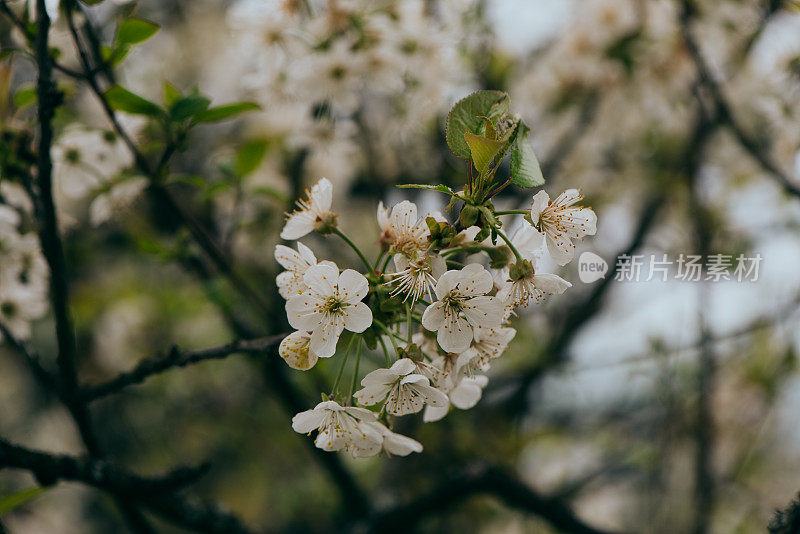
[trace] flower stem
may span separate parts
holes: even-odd
[[[342,232],[337,228],[333,229],[333,233],[337,235],[343,239],[357,254],[367,268],[372,274],[376,274],[375,270],[370,264],[364,255],[351,239],[350,239]]]
[[[513,253],[515,257],[517,262],[521,262],[522,258],[520,254],[509,238],[499,229],[496,229],[497,234],[504,240]]]
[[[377,319],[373,319],[373,323],[377,325],[386,332],[389,337],[391,343],[395,352],[395,359],[399,354],[400,352],[397,346],[396,342],[394,338],[395,334],[389,330],[389,328],[383,323]]]
[[[331,390],[331,397],[338,393],[338,386],[340,382],[345,366],[347,362],[352,345],[356,338],[361,337],[356,334],[352,334],[347,346],[343,360],[338,372],[334,383]]]
[[[413,331],[412,324],[412,307],[407,301],[405,305],[406,306],[406,310],[407,332],[408,330],[407,337],[407,342],[410,346],[412,342]]]
[[[391,361],[388,350],[387,349],[384,341],[383,340],[382,336],[377,336],[378,341],[380,344],[384,353],[387,368],[391,366]]]
[[[381,251],[378,257],[377,257],[373,267],[373,271],[376,271],[381,261],[386,253],[386,251],[385,250],[381,250]]]
[[[495,211],[494,214],[498,216],[507,215],[523,214],[521,215],[529,214],[531,210],[513,209],[515,210]]]
[[[356,348],[356,359],[354,368],[352,381],[349,395],[348,399],[348,403],[352,402],[354,392],[357,384],[359,367],[361,352],[361,345],[363,344],[359,341]]]

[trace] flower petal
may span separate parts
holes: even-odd
[[[359,302],[354,305],[346,307],[344,311],[344,328],[350,331],[358,333],[362,332],[371,326],[373,318],[372,312],[368,306],[362,302]]]
[[[296,240],[314,231],[315,221],[315,215],[307,211],[298,211],[291,214],[287,220],[280,235],[281,239],[288,240]]]
[[[338,287],[339,297],[348,303],[355,303],[360,301],[368,294],[368,282],[364,276],[356,271],[351,269],[346,269],[339,275],[338,282]]]
[[[339,275],[338,269],[326,264],[319,264],[309,268],[304,275],[304,282],[310,289],[322,298],[326,298],[335,295],[336,291],[335,287],[338,281]]]
[[[437,340],[442,349],[447,352],[460,353],[468,349],[473,337],[473,333],[472,328],[467,320],[460,316],[452,315],[446,318],[437,332]]]
[[[314,295],[307,293],[290,297],[287,301],[286,306],[287,319],[292,327],[301,330],[314,331],[322,320],[322,316],[318,311],[321,305],[318,298]]]
[[[327,416],[326,410],[313,409],[298,413],[292,418],[292,427],[296,432],[306,434],[320,427]]]
[[[425,310],[422,317],[422,324],[425,329],[432,331],[438,331],[444,320],[444,303],[440,301],[437,301],[428,306]]]
[[[533,225],[538,225],[541,214],[549,205],[549,196],[547,192],[541,189],[533,198],[530,215],[531,219]]]

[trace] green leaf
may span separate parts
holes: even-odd
[[[258,110],[262,109],[259,105],[251,102],[239,102],[210,108],[198,114],[195,118],[197,122],[216,122],[228,119],[245,112]]]
[[[518,133],[511,151],[510,164],[510,179],[512,183],[518,186],[527,188],[540,186],[545,183],[540,166],[532,147],[529,134],[530,130],[526,125],[520,124]]]
[[[502,91],[488,90],[482,90],[471,94],[456,103],[448,114],[446,122],[446,141],[453,154],[462,159],[470,159],[470,150],[465,138],[466,132],[478,134],[485,121],[481,117],[498,117],[508,110],[508,95]]]
[[[37,95],[35,86],[32,84],[26,84],[18,89],[14,95],[13,100],[15,105],[19,108],[24,108],[33,104],[37,101]]]
[[[136,44],[144,41],[150,38],[159,30],[160,26],[152,22],[136,18],[129,18],[120,23],[117,32],[116,41],[121,44]]]
[[[491,139],[465,131],[464,137],[466,142],[469,147],[472,159],[478,171],[482,177],[489,168],[494,159],[506,148],[507,144],[501,140]]]
[[[120,86],[116,85],[109,88],[104,94],[109,104],[113,109],[133,114],[145,115],[154,117],[161,116],[163,112],[159,106],[127,90]]]
[[[163,86],[164,100],[166,106],[171,107],[181,98],[181,94],[179,90],[173,85],[169,82],[164,82]]]
[[[2,517],[16,508],[33,499],[46,491],[45,487],[32,487],[0,498],[0,517]]]
[[[411,188],[431,190],[449,194],[455,196],[459,195],[447,186],[443,185],[412,184],[403,184],[395,186],[402,189]]]
[[[198,94],[194,94],[178,99],[169,110],[170,119],[176,122],[181,122],[194,116],[206,110],[210,104],[210,100]]]
[[[262,140],[255,140],[247,143],[241,147],[237,153],[235,162],[234,171],[238,176],[246,176],[255,170],[260,164],[265,156],[267,145],[266,141]]]

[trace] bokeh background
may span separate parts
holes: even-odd
[[[800,10],[780,0],[475,0],[429,1],[312,0],[143,0],[137,3],[109,0],[85,10],[104,43],[112,41],[118,20],[132,13],[162,25],[155,37],[133,48],[114,73],[119,84],[155,102],[162,102],[165,81],[184,92],[196,87],[216,103],[251,100],[263,108],[239,119],[194,129],[170,167],[169,188],[224,247],[225,252],[275,313],[267,326],[193,244],[168,207],[147,195],[136,176],[110,180],[133,162],[119,141],[103,140],[110,125],[87,87],[58,75],[68,98],[56,118],[56,189],[69,266],[82,381],[95,384],[175,345],[192,350],[239,338],[241,322],[262,335],[284,331],[272,257],[285,212],[302,190],[324,176],[332,181],[343,230],[374,254],[377,250],[376,205],[410,198],[428,209],[442,209],[442,196],[393,188],[405,182],[463,185],[466,166],[450,154],[444,142],[444,116],[456,100],[479,88],[507,90],[513,108],[529,125],[551,196],[579,186],[599,217],[597,234],[578,245],[605,258],[612,269],[605,281],[582,284],[574,261],[559,273],[575,285],[562,296],[519,314],[516,340],[490,371],[490,382],[479,405],[431,425],[408,416],[401,430],[424,443],[425,452],[405,458],[340,459],[372,506],[379,510],[453,490],[448,484],[477,465],[498,465],[541,493],[570,505],[587,524],[609,531],[647,533],[763,533],[774,508],[786,505],[800,487],[800,389],[796,361],[800,296]],[[351,527],[353,505],[302,437],[290,430],[291,404],[276,383],[276,372],[290,382],[306,408],[336,373],[337,364],[323,361],[310,373],[292,371],[273,355],[239,355],[166,373],[92,404],[92,415],[109,458],[142,473],[157,473],[177,464],[210,462],[211,468],[191,491],[232,511],[255,529],[282,532],[335,532]],[[37,385],[13,351],[0,344],[0,436],[34,448],[80,455],[83,446],[66,411]],[[106,494],[64,482],[0,518],[7,532],[25,534],[120,532],[125,528]],[[655,279],[613,280],[617,257],[622,253],[677,257],[681,254],[762,255],[758,281],[693,282]],[[547,523],[490,495],[461,497],[413,518],[408,530],[424,532],[555,533]],[[35,79],[33,64],[16,54],[1,61],[4,128],[30,128],[32,111],[9,96]],[[46,313],[32,323],[31,342],[51,367],[55,350],[52,319]],[[80,68],[63,16],[55,21],[51,39],[63,65]],[[344,265],[356,260],[336,242],[316,236],[306,241],[320,256]],[[33,486],[32,476],[12,470],[0,472],[0,497]],[[498,208],[526,207],[533,193],[509,187],[499,196]],[[153,135],[144,119],[122,114],[123,123],[143,147]],[[8,49],[25,42],[6,18],[0,18],[0,42]],[[91,155],[94,171],[70,163],[70,149]],[[17,185],[0,180],[5,201],[14,202]],[[158,532],[181,531],[153,517]],[[21,13],[25,2],[8,4]]]

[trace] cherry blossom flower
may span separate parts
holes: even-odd
[[[352,269],[345,270],[340,274],[335,266],[327,264],[318,264],[307,269],[302,279],[308,289],[301,294],[291,297],[286,304],[288,320],[292,327],[311,332],[310,349],[320,357],[329,357],[333,355],[339,338],[344,329],[357,333],[364,332],[372,323],[372,313],[368,306],[361,301],[368,293],[368,283],[365,277]]]
[[[419,217],[416,205],[409,201],[402,201],[394,206],[390,211],[380,202],[378,207],[377,216],[379,225],[382,232],[381,242],[391,245],[394,251],[402,252],[409,255],[417,251],[426,250],[428,246],[428,236],[430,232],[424,219]]]
[[[396,286],[391,295],[406,294],[405,300],[411,298],[412,304],[425,294],[432,300],[433,289],[439,279],[446,271],[446,262],[443,257],[431,252],[426,253],[414,253],[410,260],[405,254],[395,254],[393,258],[397,272],[387,274]]]
[[[398,456],[406,456],[413,452],[422,452],[423,448],[422,444],[411,438],[394,432],[379,422],[372,423],[366,422],[361,425],[369,427],[382,434],[383,439],[382,446],[382,450],[390,454]],[[352,448],[351,453],[354,457],[369,456],[377,454],[370,449],[358,449]]]
[[[279,354],[290,367],[299,370],[307,370],[311,368],[316,364],[318,357],[310,348],[310,341],[311,337],[309,333],[305,331],[297,331],[290,334],[283,339],[279,346]]]
[[[500,299],[486,295],[493,287],[492,275],[478,264],[471,264],[458,271],[449,271],[440,277],[435,288],[435,294],[440,299],[426,308],[422,318],[422,324],[426,329],[437,332],[437,341],[444,351],[459,353],[465,351],[470,345],[474,337],[472,326],[496,327],[500,325],[503,314],[503,304]]]
[[[367,409],[349,406],[341,406],[337,402],[329,400],[317,404],[314,409],[305,411],[295,415],[292,420],[292,428],[299,433],[309,434],[315,430],[320,431],[315,440],[315,444],[318,448],[328,451],[336,451],[344,449],[355,450],[359,456],[367,456],[376,454],[380,451],[383,444],[383,433],[368,423],[378,423],[374,414]]]
[[[475,339],[472,346],[475,352],[471,365],[482,370],[488,370],[491,361],[499,357],[507,349],[508,345],[515,335],[517,331],[513,328],[504,326],[493,328],[487,328],[479,327],[474,329]]]
[[[544,234],[548,252],[555,262],[561,265],[567,264],[574,257],[574,246],[572,239],[581,238],[586,235],[595,235],[597,216],[592,209],[574,205],[584,198],[578,189],[568,189],[553,201],[544,190],[540,191],[534,196],[530,214],[532,225],[537,228]]]
[[[448,403],[437,406],[430,405],[426,409],[422,419],[426,422],[431,422],[443,418],[448,412],[451,405],[463,410],[470,409],[478,403],[482,396],[482,390],[488,383],[488,378],[484,375],[473,375],[473,364],[478,354],[475,348],[471,348],[458,355],[444,355],[437,359],[436,364],[442,367],[442,371],[439,389],[447,394]]]
[[[334,225],[337,215],[330,211],[332,203],[332,183],[325,178],[321,178],[307,193],[307,199],[297,201],[298,209],[288,215],[286,223],[280,235],[281,239],[296,240],[319,228],[323,225]]]
[[[363,405],[374,405],[386,399],[384,409],[389,413],[395,415],[403,415],[419,412],[425,404],[436,406],[446,405],[447,399],[443,393],[431,386],[427,377],[414,373],[416,366],[414,362],[406,357],[397,361],[388,369],[378,369],[365,376],[360,384],[365,387],[354,394],[355,398]]]
[[[536,273],[531,262],[524,260],[513,265],[509,268],[509,277],[497,295],[508,307],[521,306],[527,306],[531,300],[541,302],[546,295],[561,294],[573,284],[552,273]]]
[[[280,273],[276,278],[276,283],[278,287],[280,295],[285,299],[300,294],[308,288],[303,281],[303,276],[310,266],[317,265],[318,262],[312,250],[298,241],[296,251],[284,245],[277,245],[274,253],[276,261],[287,270]],[[332,262],[323,260],[318,263],[336,266]]]

